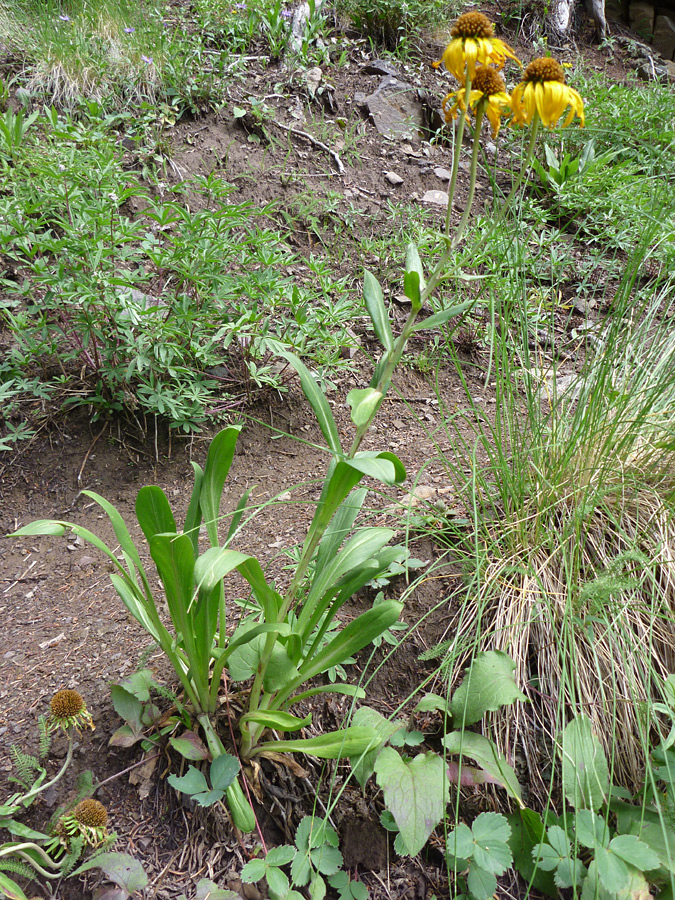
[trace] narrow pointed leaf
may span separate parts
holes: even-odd
[[[391,326],[384,301],[383,293],[380,284],[372,273],[367,270],[364,273],[364,300],[376,335],[387,353],[394,348],[394,340]]]
[[[413,330],[418,331],[427,330],[436,328],[464,312],[475,304],[475,300],[469,300],[428,317],[415,324]]]
[[[167,498],[163,490],[157,486],[147,485],[139,490],[136,501],[136,517],[147,541],[157,533],[177,532],[175,520]]]
[[[300,718],[284,711],[273,711],[259,710],[242,715],[240,723],[253,722],[274,729],[288,732],[297,731],[311,723],[312,717],[310,713],[304,718]]]
[[[200,500],[200,506],[211,545],[215,547],[218,543],[218,521],[222,496],[224,485],[232,463],[241,426],[231,426],[218,433],[212,441],[208,451],[201,485]]]
[[[352,726],[347,728],[312,738],[281,741],[270,741],[259,744],[256,749],[257,753],[272,750],[278,752],[300,752],[323,759],[334,759],[357,756],[368,751],[377,740],[370,729]]]

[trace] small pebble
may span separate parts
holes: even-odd
[[[403,178],[393,171],[390,171],[385,174],[385,177],[391,185],[399,185],[403,183]]]

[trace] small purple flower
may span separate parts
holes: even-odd
[[[124,32],[128,34],[131,34],[135,32],[135,28],[133,27],[126,27],[125,29],[124,27]]]
[[[288,18],[292,17],[293,13],[292,10],[289,10],[285,9],[281,11],[281,16],[284,18]]]
[[[146,55],[141,55],[141,60],[145,62],[145,63],[149,65],[153,63],[153,61],[152,57],[144,56]]]
[[[246,3],[236,3],[235,6],[236,9],[246,9],[247,7]]]
[[[67,15],[60,15],[59,18],[61,21],[68,22],[70,21],[70,17]]]

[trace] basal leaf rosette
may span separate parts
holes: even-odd
[[[511,106],[511,99],[506,90],[504,81],[495,69],[485,66],[480,66],[476,71],[469,95],[468,105],[475,112],[479,111],[486,115],[492,127],[493,137],[499,133],[502,113]],[[465,88],[461,88],[457,91],[448,94],[443,101],[443,107],[446,123],[452,118],[456,118],[460,109],[468,119]]]
[[[568,107],[570,111],[561,126],[566,128],[577,115],[580,120],[580,125],[584,127],[584,112],[583,101],[578,92],[566,84],[563,68],[554,58],[544,57],[533,60],[525,69],[522,82],[512,91],[511,103],[514,114],[513,119],[514,124],[530,124],[537,113],[545,127],[554,128]]]
[[[436,68],[443,63],[447,69],[464,85],[467,73],[472,81],[475,77],[477,64],[491,64],[501,69],[508,57],[521,64],[510,46],[494,36],[494,26],[486,16],[479,12],[469,12],[460,16],[451,30],[452,39],[446,48],[440,61],[433,64]]]

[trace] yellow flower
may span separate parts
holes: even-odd
[[[469,106],[475,113],[482,103],[482,110],[489,120],[492,127],[493,138],[498,134],[501,122],[501,115],[504,109],[510,106],[510,98],[506,90],[504,81],[494,69],[482,65],[476,71],[469,97]],[[463,88],[446,96],[443,102],[446,122],[456,117],[460,108],[468,118],[465,102],[465,89]],[[449,100],[455,99],[454,105],[449,108]]]
[[[460,16],[453,27],[451,33],[453,39],[446,48],[441,60],[433,64],[436,68],[442,63],[461,83],[465,82],[467,70],[472,81],[475,76],[477,63],[485,64],[492,63],[498,68],[502,68],[508,56],[520,64],[512,49],[499,39],[494,37],[493,25],[486,16],[478,12],[469,12]]]
[[[569,125],[576,114],[579,118],[581,126],[584,127],[584,111],[582,98],[577,91],[565,84],[565,76],[562,68],[556,60],[546,57],[533,60],[527,67],[523,75],[523,80],[512,92],[513,121],[517,124],[530,124],[536,111],[544,125],[551,128],[555,126],[565,111],[569,106],[569,112],[562,127]]]

